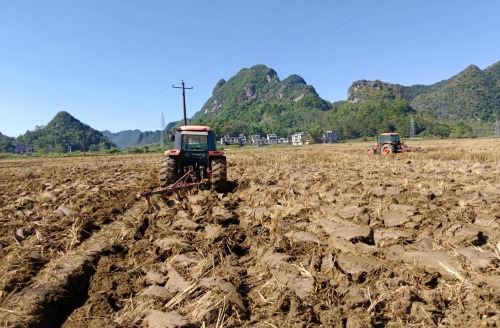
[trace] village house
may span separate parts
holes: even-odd
[[[289,144],[289,139],[287,138],[281,138],[275,134],[267,134],[265,138],[264,137],[260,137],[260,135],[252,135],[251,138],[251,142],[259,146],[267,146],[275,144]]]
[[[251,143],[253,144],[257,144],[259,143],[261,139],[260,135],[251,135]]]
[[[275,134],[267,134],[267,139],[270,145],[271,144],[276,144],[278,143],[278,139],[279,139],[277,135]]]
[[[302,137],[303,139],[307,134],[303,132],[298,132],[292,135],[292,144],[295,145],[303,145]]]
[[[245,136],[243,134],[239,134],[238,137],[232,137],[227,134],[219,140],[221,145],[241,144],[245,144],[247,140]]]

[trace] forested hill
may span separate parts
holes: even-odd
[[[409,87],[403,87],[403,97],[408,100],[413,108],[425,114],[441,119],[452,121],[487,121],[492,122],[497,119],[500,114],[500,62],[497,63],[483,70],[481,70],[472,64],[463,71],[447,80],[428,86],[420,85],[416,85]]]
[[[14,138],[3,135],[0,131],[0,152],[12,152],[14,148],[13,143]]]
[[[126,130],[115,133],[113,133],[107,130],[100,132],[108,138],[120,148],[125,148],[146,146],[159,147],[161,143],[162,134],[160,130],[152,131],[145,131],[143,132],[137,129],[133,130]],[[171,122],[166,125],[165,132],[169,131],[175,126],[181,124],[178,122]],[[163,135],[164,140],[164,144],[168,144],[167,133]]]
[[[411,115],[415,117],[417,134],[433,136],[472,136],[471,129],[463,126],[456,132],[455,127],[445,123],[441,123],[431,116],[417,112],[404,97],[404,87],[397,84],[390,84],[379,81],[370,81],[362,80],[354,82],[348,91],[348,101],[331,103],[320,98],[313,87],[307,84],[304,79],[297,75],[292,75],[281,82],[275,70],[262,65],[256,65],[249,69],[243,69],[228,81],[220,80],[215,86],[211,97],[193,117],[194,123],[211,125],[219,138],[225,133],[233,135],[240,133],[247,135],[273,133],[286,137],[298,131],[308,132],[317,141],[325,130],[336,130],[340,139],[351,139],[363,137],[371,138],[377,134],[385,132],[399,132],[405,137],[409,136]]]
[[[113,146],[113,143],[99,132],[88,125],[81,122],[65,111],[60,111],[46,126],[36,127],[34,131],[28,131],[23,135],[16,138],[14,143],[24,145],[28,148],[34,148],[40,151],[53,151],[64,152],[71,146],[72,151],[79,150],[83,150],[83,137],[85,133],[85,146],[86,150],[91,148],[107,149]]]
[[[303,78],[297,75],[292,75],[281,82],[276,71],[263,65],[256,65],[249,69],[242,69],[233,77],[227,81],[221,79],[215,86],[211,97],[204,105],[201,110],[194,115],[192,120],[197,123],[213,124],[217,131],[223,129],[230,133],[242,132],[249,134],[276,133],[280,135],[287,135],[307,128],[317,123],[331,107],[330,103],[320,98],[313,87],[307,84]]]
[[[411,116],[415,117],[415,133],[420,136],[459,137],[469,137],[474,136],[470,128],[460,126],[460,129],[447,123],[440,122],[436,119],[420,113],[413,108],[407,100],[403,98],[403,86],[396,84],[391,84],[379,81],[360,80],[353,83],[348,91],[348,101],[344,103],[334,104],[326,117],[325,122],[337,130],[340,139],[347,139],[364,137],[368,138],[386,132],[398,132],[404,137],[409,137]]]
[[[263,65],[243,69],[227,81],[221,79],[214,87],[212,95],[190,121],[194,124],[205,124],[213,127],[218,138],[227,133],[234,135],[241,133],[245,135],[275,133],[285,138],[298,131],[308,132],[313,139],[318,139],[325,130],[337,130],[340,140],[364,137],[370,138],[382,132],[399,132],[405,137],[409,136],[411,116],[415,117],[416,133],[421,136],[461,137],[486,136],[493,134],[493,123],[500,115],[500,62],[482,70],[472,65],[449,79],[428,86],[416,85],[408,87],[377,81],[358,80],[349,88],[347,101],[332,103],[322,99],[311,85],[298,75],[292,75],[281,81],[276,71]],[[0,151],[12,151],[12,143],[47,151],[64,151],[69,145],[74,150],[81,150],[83,146],[83,133],[85,129],[86,148],[103,149],[111,147],[115,142],[119,147],[160,146],[161,131],[147,131],[131,130],[114,133],[103,131],[105,135],[78,120],[66,112],[59,112],[45,127],[41,126],[15,139],[0,134]],[[167,132],[182,122],[172,122],[166,127]]]
[[[103,135],[109,138],[113,142],[120,148],[125,148],[147,146],[159,146],[161,142],[161,135],[162,135],[160,130],[154,131],[147,131],[143,132],[137,129],[135,130],[129,130],[121,131],[116,133],[112,133],[109,131],[101,131]]]
[[[101,132],[104,136],[111,140],[111,141],[117,145],[117,147],[122,148],[136,146],[136,142],[139,136],[142,132],[140,130],[136,129],[134,130],[128,130],[122,131],[115,133],[113,133],[107,130]]]

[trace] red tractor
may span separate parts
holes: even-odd
[[[174,143],[173,150],[168,150],[164,152],[164,156],[161,162],[160,177],[161,188],[176,187],[187,186],[204,183],[208,180],[216,191],[221,192],[226,192],[227,170],[226,158],[223,151],[216,151],[216,145],[214,131],[208,126],[185,125],[176,129],[176,132],[171,139]]]
[[[406,152],[415,151],[419,151],[422,149],[419,147],[409,147],[405,145],[403,141],[400,141],[399,134],[397,133],[381,133],[377,138],[377,143],[370,147],[366,148],[366,153],[371,155],[376,154],[381,154],[388,155],[394,153]]]
[[[173,150],[166,150],[161,162],[160,173],[160,181],[161,189],[159,190],[138,194],[138,196],[146,198],[147,205],[159,210],[159,204],[151,204],[151,197],[155,195],[163,195],[204,186],[209,182],[217,192],[226,192],[227,188],[227,167],[226,158],[223,151],[216,151],[215,135],[213,130],[207,126],[187,125],[185,94],[185,85],[183,80],[182,82],[184,125],[176,129],[175,135],[171,135],[171,140],[174,144]]]

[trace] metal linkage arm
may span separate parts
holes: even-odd
[[[181,190],[188,190],[200,186],[204,184],[204,182],[197,182],[196,177],[193,173],[192,167],[190,170],[174,183],[162,189],[158,190],[141,193],[136,196],[141,197],[145,197],[148,207],[152,206],[156,209],[160,209],[159,208],[158,204],[151,204],[150,198],[155,195],[159,195],[166,194],[170,192],[174,192],[178,193]],[[187,182],[190,177],[194,182]]]

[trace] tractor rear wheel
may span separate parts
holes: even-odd
[[[370,147],[366,149],[366,154],[370,155],[374,155],[375,153],[374,149],[371,147]]]
[[[226,192],[227,188],[227,165],[225,156],[220,158],[216,158],[211,161],[211,180],[212,188],[216,190],[217,192],[222,193]]]
[[[395,151],[395,146],[391,144],[387,144],[382,147],[381,151],[384,155],[388,155],[394,153]]]
[[[162,159],[161,163],[160,174],[160,184],[161,188],[164,188],[176,182],[178,178],[177,173],[177,161],[176,159],[169,156],[164,156]]]

